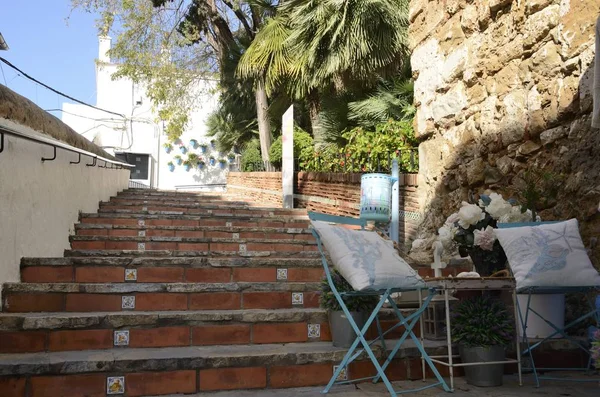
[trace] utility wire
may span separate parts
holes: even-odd
[[[87,119],[95,121],[116,122],[122,122],[123,120],[111,118],[95,118],[81,115],[74,113],[58,108],[54,108],[50,109],[44,109],[44,111],[49,112],[60,111],[60,112],[75,116],[81,118]]]
[[[8,61],[2,57],[0,57],[0,61],[4,63],[18,72],[28,79],[33,81],[58,94],[77,103],[87,106],[91,108],[121,117],[124,119],[128,118],[123,114],[103,109],[89,104],[74,98],[59,91],[49,86],[30,76]]]
[[[8,86],[4,72],[2,65],[0,63],[0,70],[2,73],[2,75],[4,80],[4,84],[7,88]]]

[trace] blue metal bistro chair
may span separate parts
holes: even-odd
[[[562,235],[556,232],[546,233],[534,232],[530,240],[538,244],[541,253],[532,269],[525,276],[526,283],[516,276],[518,294],[525,295],[527,300],[524,308],[517,299],[517,305],[520,323],[522,328],[522,340],[526,347],[520,354],[528,357],[531,367],[523,367],[523,370],[530,370],[533,374],[536,386],[540,387],[540,380],[585,381],[597,382],[599,378],[571,379],[563,377],[541,376],[538,372],[561,371],[590,371],[592,364],[591,355],[585,368],[541,368],[536,366],[533,351],[546,341],[559,335],[568,340],[589,355],[589,347],[585,344],[567,334],[567,330],[591,318],[600,326],[600,309],[595,306],[595,296],[591,298],[591,294],[600,292],[600,284],[592,269],[591,277],[580,279],[578,285],[562,285],[560,280],[553,285],[547,285],[547,282],[537,279],[541,273],[560,271],[566,271],[568,266],[567,256],[576,250],[583,251],[583,244],[575,239],[575,243],[566,240],[573,238],[568,236],[566,229]],[[567,294],[565,293],[583,293],[589,304],[589,310],[578,318],[565,325],[559,326],[533,308],[531,304],[533,295]],[[538,317],[554,331],[545,337],[534,341],[529,338],[527,331],[528,320]],[[498,224],[498,229],[503,229],[558,224],[567,222],[528,222],[526,223],[512,223]],[[516,268],[519,264],[517,260],[512,259],[507,251],[511,268],[514,274]],[[581,269],[571,269],[566,273],[581,272]],[[566,245],[553,244],[554,240],[561,242],[566,241]],[[520,240],[514,245],[523,244]],[[567,280],[562,281],[567,284]]]
[[[322,222],[358,226],[362,229],[359,233],[376,233],[364,230],[367,221],[354,218],[327,215],[309,212],[309,217],[313,223],[312,233],[316,239],[326,277],[330,287],[357,336],[340,364],[322,393],[328,393],[333,386],[367,380],[371,380],[375,383],[382,380],[391,396],[408,393],[412,393],[441,385],[448,393],[450,389],[429,357],[419,339],[414,333],[413,329],[435,294],[435,290],[422,283],[422,288],[395,288],[391,286],[387,288],[375,290],[365,290],[340,293],[335,287],[323,245],[322,237],[317,229],[316,224]],[[385,371],[409,336],[412,341],[438,381],[416,389],[395,391]],[[345,304],[344,298],[352,296],[380,296],[380,298],[364,326],[360,330]],[[341,372],[364,353],[366,353],[378,373],[375,376],[350,380],[338,380]],[[418,310],[407,316],[403,315],[391,296],[394,292],[415,291],[425,291],[429,292]],[[387,301],[398,319],[397,324],[383,333],[378,320],[378,314]],[[386,357],[387,348],[384,336],[399,327],[404,327],[405,331]],[[381,365],[372,349],[373,344],[380,340],[384,353],[385,360]],[[369,328],[376,321],[379,336],[375,339],[368,342],[365,336]],[[416,273],[408,265],[404,263],[412,273]]]

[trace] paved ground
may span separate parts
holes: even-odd
[[[592,382],[569,382],[543,381],[541,388],[534,388],[532,377],[525,377],[525,386],[519,386],[516,377],[509,376],[505,378],[503,387],[481,388],[467,385],[464,378],[456,378],[454,394],[447,394],[439,388],[432,388],[416,393],[408,393],[407,396],[445,397],[520,397],[537,396],[560,397],[600,397],[600,381]],[[321,393],[322,387],[314,388],[285,389],[275,390],[222,392],[202,394],[201,397],[312,397],[323,396]],[[376,385],[368,383],[363,383],[356,386],[342,386],[336,387],[327,395],[333,397],[385,397],[389,395],[381,383]],[[409,389],[422,386],[423,382],[393,382],[397,390],[404,388]],[[581,376],[581,380],[593,378]],[[595,377],[600,380],[600,375]]]

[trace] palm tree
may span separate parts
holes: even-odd
[[[321,143],[325,140],[319,128],[319,117],[322,96],[342,93],[359,80],[364,85],[372,87],[382,78],[396,74],[407,60],[408,0],[290,0],[278,5],[275,16],[268,20],[242,58],[238,70],[240,76],[264,76],[267,93],[282,84],[295,100],[303,99],[307,102],[316,143]]]

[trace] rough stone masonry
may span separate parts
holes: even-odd
[[[411,60],[415,82],[415,100],[417,108],[415,128],[420,139],[420,205],[424,218],[412,251],[414,258],[429,251],[434,232],[470,193],[478,193],[489,187],[511,198],[518,177],[527,169],[538,168],[564,174],[566,178],[555,204],[540,213],[544,220],[578,218],[584,241],[587,247],[594,236],[600,237],[600,130],[591,129],[595,21],[600,14],[600,0],[411,0],[409,13]],[[600,266],[600,248],[597,244],[590,255],[596,266]]]

